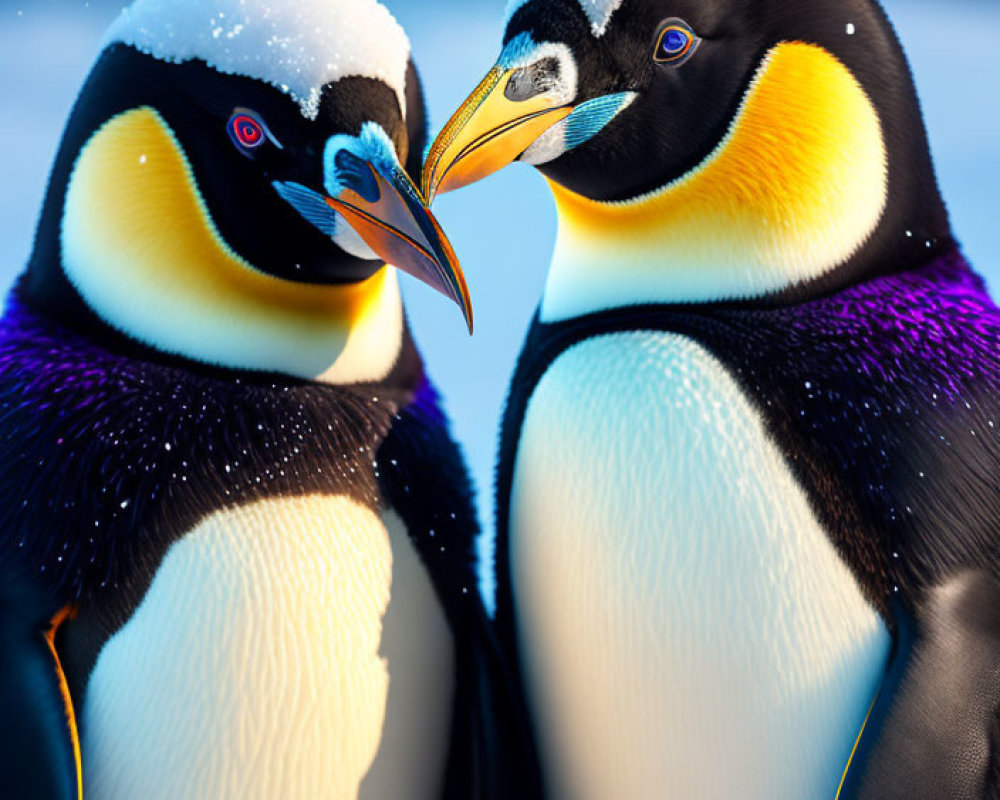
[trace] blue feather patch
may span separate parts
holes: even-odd
[[[326,235],[332,238],[336,236],[339,216],[326,202],[324,196],[299,184],[291,182],[274,182],[272,185],[279,195],[287,202],[307,221]]]
[[[511,68],[516,64],[524,65],[530,54],[539,47],[534,41],[530,33],[524,32],[515,37],[505,45],[497,61],[497,65],[505,69]]]
[[[333,159],[338,184],[342,186],[353,190],[369,203],[377,203],[380,197],[380,191],[370,165],[346,149],[342,149],[336,152]]]
[[[602,131],[634,98],[635,94],[630,91],[602,96],[582,103],[567,117],[565,124],[565,145],[568,151],[585,143]]]

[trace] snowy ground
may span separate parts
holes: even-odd
[[[540,291],[553,240],[555,215],[544,183],[530,168],[518,166],[462,193],[441,198],[437,211],[465,265],[476,308],[477,332],[472,341],[466,336],[460,314],[442,298],[410,280],[405,287],[410,316],[435,379],[445,394],[457,437],[464,443],[480,489],[482,518],[487,527],[492,519],[492,464],[497,423],[509,374]],[[885,0],[913,63],[941,179],[958,235],[972,260],[1000,293],[1000,23],[998,0]],[[25,261],[48,170],[68,109],[96,51],[101,34],[123,3],[93,0],[1,0],[0,7],[0,109],[6,124],[0,127],[0,288],[13,279]],[[385,0],[410,33],[417,61],[427,85],[433,124],[437,127],[491,65],[498,49],[504,0]]]

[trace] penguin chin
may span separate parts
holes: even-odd
[[[543,133],[517,160],[522,163],[537,167],[551,163],[569,152],[566,142],[566,121],[562,120]]]

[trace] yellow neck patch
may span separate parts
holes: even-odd
[[[877,112],[858,81],[839,60],[819,46],[793,42],[779,44],[766,56],[725,139],[702,164],[678,180],[642,198],[622,203],[597,203],[552,183],[560,221],[558,241],[542,307],[543,318],[550,321],[617,306],[653,302],[699,302],[759,296],[820,276],[847,260],[873,233],[886,206],[888,186],[887,157]]]
[[[399,353],[404,322],[395,269],[387,267],[363,283],[340,286],[311,285],[285,281],[259,271],[237,255],[221,237],[198,190],[193,172],[174,134],[156,111],[144,107],[125,112],[106,123],[88,142],[79,155],[68,187],[62,229],[63,270],[85,300],[109,325],[156,349],[230,368],[281,372],[302,378],[342,382],[379,380],[389,372]]]

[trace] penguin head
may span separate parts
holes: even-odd
[[[937,187],[915,91],[903,51],[882,9],[872,0],[554,0],[514,0],[509,8],[501,56],[497,64],[436,139],[424,167],[424,190],[429,197],[480,179],[515,159],[536,165],[552,183],[561,217],[557,259],[577,259],[581,270],[599,270],[595,256],[613,270],[615,253],[643,261],[647,275],[662,267],[661,285],[648,300],[693,301],[740,300],[818,290],[874,272],[893,271],[947,245],[949,226]]]
[[[71,114],[56,163],[25,286],[29,300],[71,313],[80,305],[110,327],[145,346],[225,367],[316,377],[350,344],[356,352],[343,377],[358,379],[378,377],[369,367],[377,344],[364,339],[400,339],[403,324],[392,264],[436,288],[459,305],[471,327],[471,310],[464,278],[451,248],[409,175],[418,175],[427,136],[422,92],[404,31],[376,0],[305,2],[285,11],[261,0],[221,0],[208,9],[196,0],[137,0],[116,22]]]

